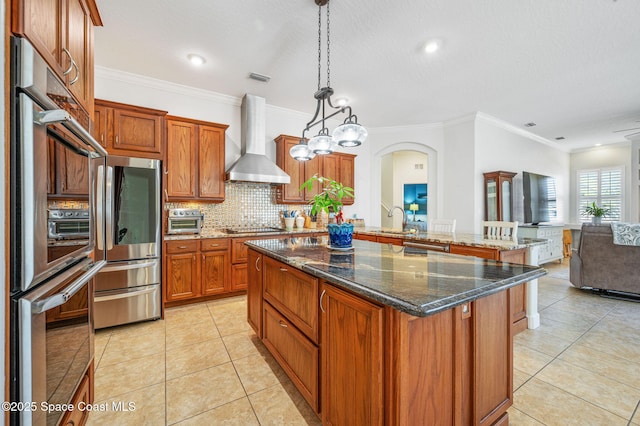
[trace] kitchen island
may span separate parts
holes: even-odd
[[[543,268],[363,241],[354,241],[352,251],[336,251],[328,249],[326,238],[299,238],[249,241],[248,320],[266,346],[325,424],[466,424],[487,425],[508,423],[507,410],[512,402],[512,341],[509,296],[510,288],[546,274]]]

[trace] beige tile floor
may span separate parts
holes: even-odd
[[[320,423],[286,376],[246,323],[246,304],[243,296],[167,310],[163,320],[98,331],[96,337],[95,403],[130,402],[135,410],[94,412],[89,415],[89,425],[300,425]],[[514,343],[514,404],[510,411],[510,425],[640,425],[640,303],[602,298],[573,288],[568,281],[568,271],[566,262],[545,265],[550,274],[539,280],[539,300],[542,326],[535,330],[528,330],[516,336]]]

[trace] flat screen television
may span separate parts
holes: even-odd
[[[549,222],[557,218],[557,214],[556,185],[553,177],[538,174],[524,171],[523,176],[524,218],[524,222],[528,224],[537,225],[544,222]]]

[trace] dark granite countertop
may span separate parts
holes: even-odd
[[[434,242],[476,247],[492,248],[502,250],[514,250],[536,245],[543,245],[549,241],[545,239],[523,238],[519,238],[516,242],[508,240],[500,240],[486,239],[482,235],[465,233],[438,233],[421,231],[419,232],[404,232],[400,230],[388,228],[365,227],[367,228],[354,228],[354,234],[377,235],[400,238],[418,243],[423,242]]]
[[[327,248],[327,237],[300,237],[247,241],[248,246],[264,254],[358,294],[412,315],[427,316],[503,290],[546,274],[546,270],[541,267],[507,263],[466,256],[462,256],[358,240],[354,240],[352,249],[348,251],[338,251]]]

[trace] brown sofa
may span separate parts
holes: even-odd
[[[613,233],[610,225],[599,225],[583,224],[578,249],[574,249],[570,262],[570,281],[576,287],[580,288],[584,287],[602,290],[640,294],[640,247],[634,246],[614,245],[613,240]]]

